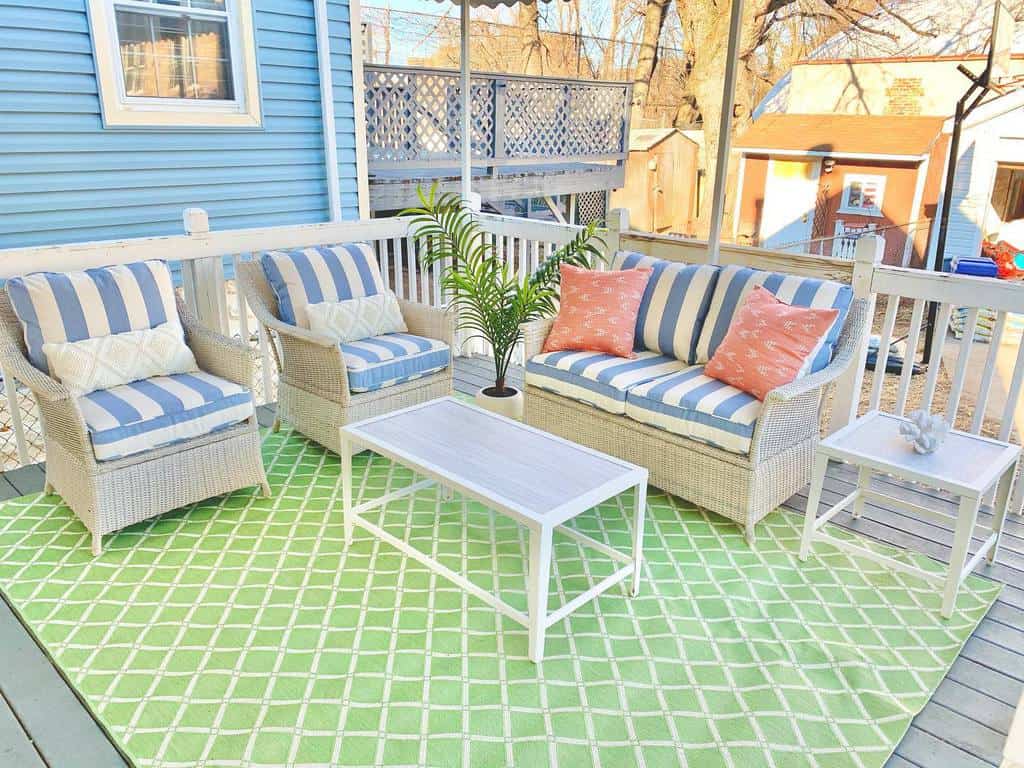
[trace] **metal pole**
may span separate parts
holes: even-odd
[[[461,196],[464,202],[468,204],[471,196],[471,184],[472,168],[471,147],[472,109],[470,66],[470,0],[461,0],[460,26],[461,30],[460,80],[461,112]]]
[[[709,238],[709,263],[716,265],[719,261],[720,242],[725,204],[725,190],[731,146],[731,135],[736,87],[740,41],[742,32],[743,0],[732,0],[725,75],[723,86],[723,97],[719,128],[715,178],[713,191]]]

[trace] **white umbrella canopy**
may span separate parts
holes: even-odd
[[[473,202],[471,185],[472,173],[471,143],[472,115],[470,64],[470,8],[496,8],[500,6],[512,7],[521,3],[548,2],[553,0],[467,0],[438,0],[438,2],[452,2],[460,7],[460,88],[461,110],[461,181],[460,190],[463,203],[477,208],[479,201]]]

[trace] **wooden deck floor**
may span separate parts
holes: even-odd
[[[948,675],[899,746],[886,768],[975,768],[998,765],[1014,707],[1024,688],[1024,519],[1014,516],[1007,522],[1000,560],[986,574],[1007,584],[1000,598],[968,642]],[[114,768],[127,764],[6,605],[0,600],[0,767],[5,768]],[[886,508],[869,505],[864,516],[855,522],[848,514],[836,518],[839,524],[873,538],[947,559],[952,539],[951,530]],[[0,500],[38,491],[43,485],[43,468],[33,465],[0,475]],[[487,361],[461,358],[456,369],[457,389],[469,393],[488,383],[489,371]],[[823,501],[836,501],[851,490],[856,478],[848,468],[836,465],[831,468]],[[939,509],[953,509],[949,496],[924,493],[889,481],[883,490]],[[807,498],[803,491],[789,502],[788,507],[803,512]],[[273,413],[264,407],[260,414],[261,422],[269,423]],[[522,377],[516,370],[513,381]]]

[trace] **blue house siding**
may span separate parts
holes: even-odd
[[[181,233],[181,209],[192,205],[206,208],[215,229],[324,221],[329,215],[323,141],[313,0],[254,0],[263,128],[252,130],[154,129],[103,129],[85,0],[0,0],[0,247],[4,247]],[[338,113],[339,173],[344,218],[358,218],[352,108],[352,84],[347,1],[331,0],[334,95]]]

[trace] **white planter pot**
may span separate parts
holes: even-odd
[[[486,394],[484,390],[492,388],[488,387],[478,390],[475,396],[475,404],[489,411],[513,419],[522,420],[524,398],[521,390],[515,389],[515,395],[498,397]]]

